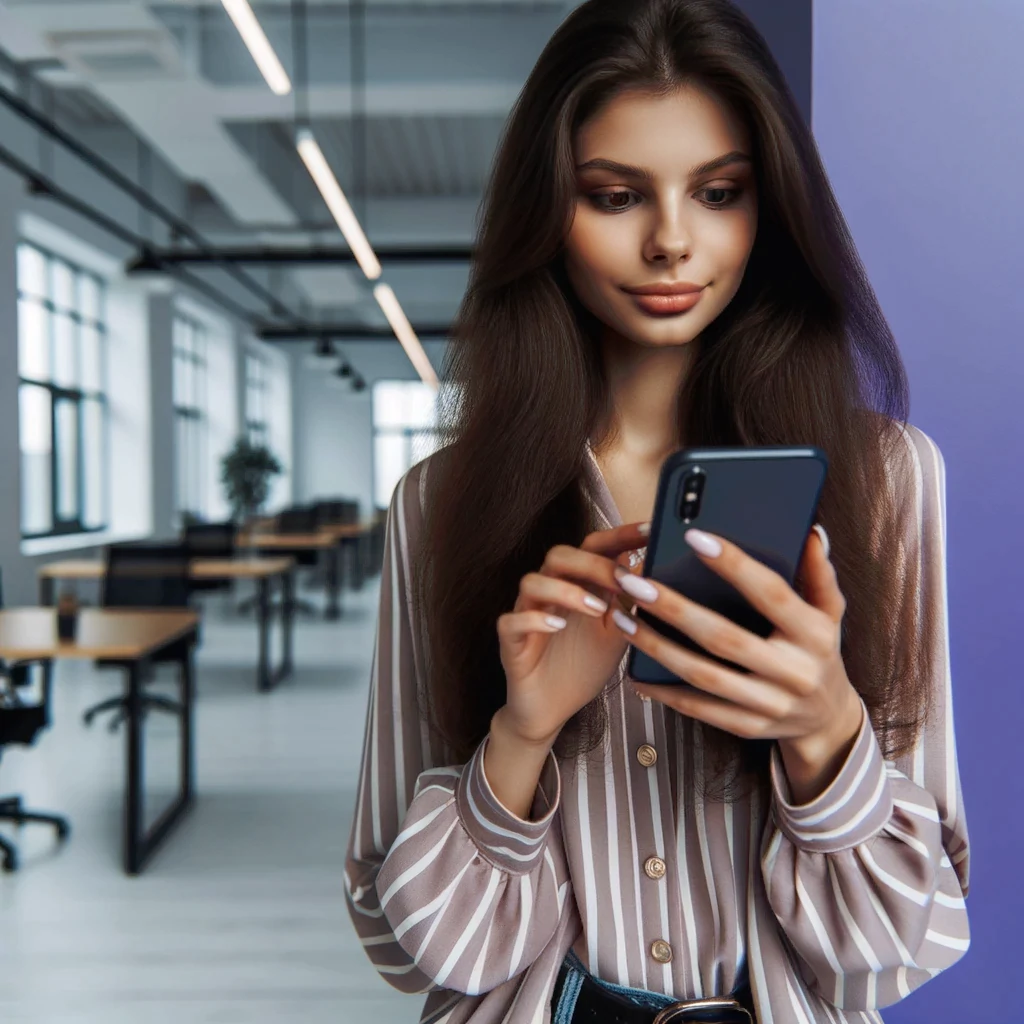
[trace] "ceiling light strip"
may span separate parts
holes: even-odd
[[[252,9],[248,0],[222,0],[222,4],[234,24],[257,66],[272,91],[279,96],[287,95],[291,90],[291,82]]]
[[[437,376],[418,337],[412,327],[390,286],[384,283],[378,283],[374,288],[374,296],[411,361],[423,381],[431,386],[436,390],[439,385]]]
[[[310,129],[300,129],[296,137],[296,146],[303,161],[366,277],[372,281],[381,277],[381,265],[347,200],[341,187]]]

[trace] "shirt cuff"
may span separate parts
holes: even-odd
[[[824,792],[806,804],[794,805],[781,753],[777,744],[772,747],[771,772],[774,817],[779,828],[798,848],[808,851],[830,853],[852,848],[868,840],[881,831],[893,813],[893,799],[884,760],[869,716],[865,710],[861,727],[853,746],[837,776]]]
[[[525,821],[504,807],[494,795],[482,766],[489,736],[484,739],[463,771],[456,788],[456,799],[463,825],[486,859],[502,870],[512,874],[526,874],[535,869],[543,857],[546,837],[561,798],[561,780],[556,758],[550,750],[544,765],[531,811],[532,821]]]

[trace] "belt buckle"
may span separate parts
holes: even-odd
[[[719,1024],[719,1019],[710,1015],[717,1011],[722,1011],[721,1020],[733,1024],[753,1024],[753,1019],[748,1011],[735,1000],[728,997],[713,997],[674,1003],[661,1009],[651,1024],[686,1024],[690,1022],[697,1024]]]

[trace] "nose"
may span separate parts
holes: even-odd
[[[650,261],[665,264],[672,264],[688,259],[692,252],[693,241],[691,232],[684,216],[681,200],[669,200],[659,205],[657,217],[646,244],[645,258]]]

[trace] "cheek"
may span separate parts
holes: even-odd
[[[741,275],[749,258],[753,246],[756,229],[756,218],[737,214],[736,218],[721,219],[707,238],[714,252],[714,257],[720,272],[730,275]]]
[[[580,272],[594,276],[615,278],[621,271],[622,232],[617,230],[612,218],[593,216],[593,211],[578,210],[567,241],[567,253],[571,262]]]

